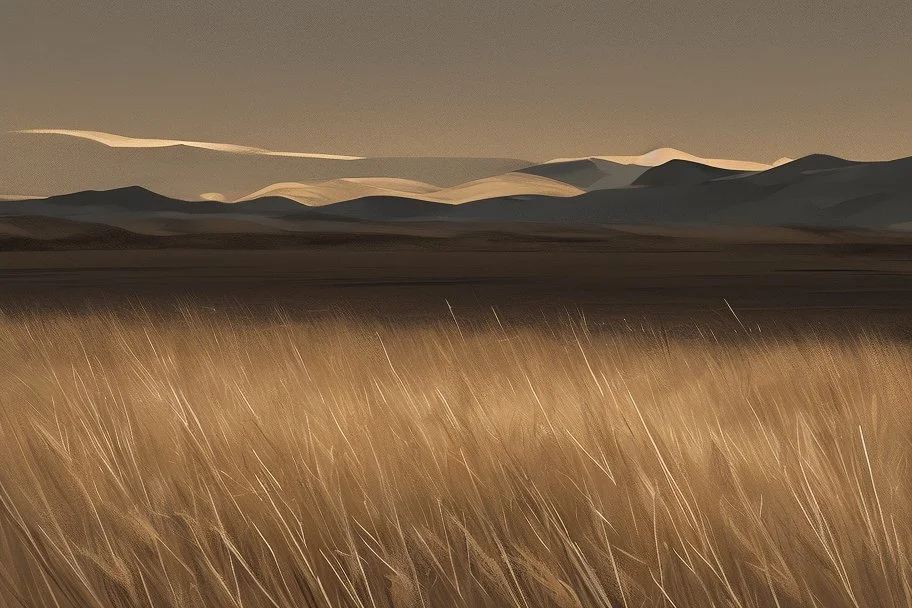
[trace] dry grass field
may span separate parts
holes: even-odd
[[[640,327],[592,326],[583,318],[519,325],[497,319],[458,323],[454,317],[405,326],[341,316],[310,321],[280,316],[256,319],[186,307],[179,316],[136,310],[116,314],[12,313],[0,317],[0,600],[3,606],[314,607],[558,606],[563,607],[896,607],[912,605],[912,493],[910,467],[912,346],[873,334],[844,337],[807,333],[785,341],[755,330],[723,339],[708,330],[686,338]]]

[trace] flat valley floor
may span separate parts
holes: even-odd
[[[449,319],[466,322],[494,319],[522,324],[568,315],[619,328],[646,323],[679,333],[699,331],[702,326],[763,332],[804,327],[827,331],[886,330],[901,338],[912,330],[912,237],[784,230],[776,232],[598,232],[533,235],[470,232],[451,238],[405,236],[380,239],[354,236],[334,242],[267,242],[258,249],[230,249],[231,238],[220,238],[215,249],[191,248],[0,251],[0,310],[13,314],[38,311],[121,311],[137,307],[167,310],[183,306],[257,316],[281,313],[301,320],[342,313],[366,320],[403,323]]]

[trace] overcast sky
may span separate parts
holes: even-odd
[[[863,160],[912,155],[912,1],[803,0],[745,1],[591,0],[502,0],[480,3],[463,0],[335,0],[321,4],[299,0],[0,0],[0,130],[45,127],[99,130],[134,136],[224,141],[281,149],[362,155],[407,155],[512,156],[531,160],[595,154],[635,154],[666,145],[699,154],[765,160],[820,151]]]

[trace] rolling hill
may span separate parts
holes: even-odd
[[[649,187],[666,186],[694,186],[718,179],[744,175],[744,172],[704,165],[691,161],[675,159],[647,170],[634,181],[632,185]]]
[[[539,164],[519,170],[519,172],[536,175],[565,183],[587,191],[602,189],[619,188],[632,185],[648,168],[643,166],[622,164],[597,158],[589,158]]]
[[[302,183],[290,182],[271,185],[240,199],[242,202],[264,196],[280,196],[291,199],[308,206],[321,206],[371,196],[404,197],[431,202],[457,204],[489,198],[527,194],[534,194],[561,197],[580,195],[584,190],[561,181],[522,172],[510,172],[501,175],[485,178],[446,188],[441,188],[417,181],[392,178],[344,178],[320,182]]]

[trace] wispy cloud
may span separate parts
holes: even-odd
[[[39,128],[14,131],[25,134],[46,134],[70,136],[94,141],[115,148],[154,148],[178,146],[185,146],[239,154],[248,154],[322,159],[346,161],[363,159],[365,157],[305,152],[276,151],[262,148],[234,144],[151,138],[136,138],[103,132],[95,131]]]

